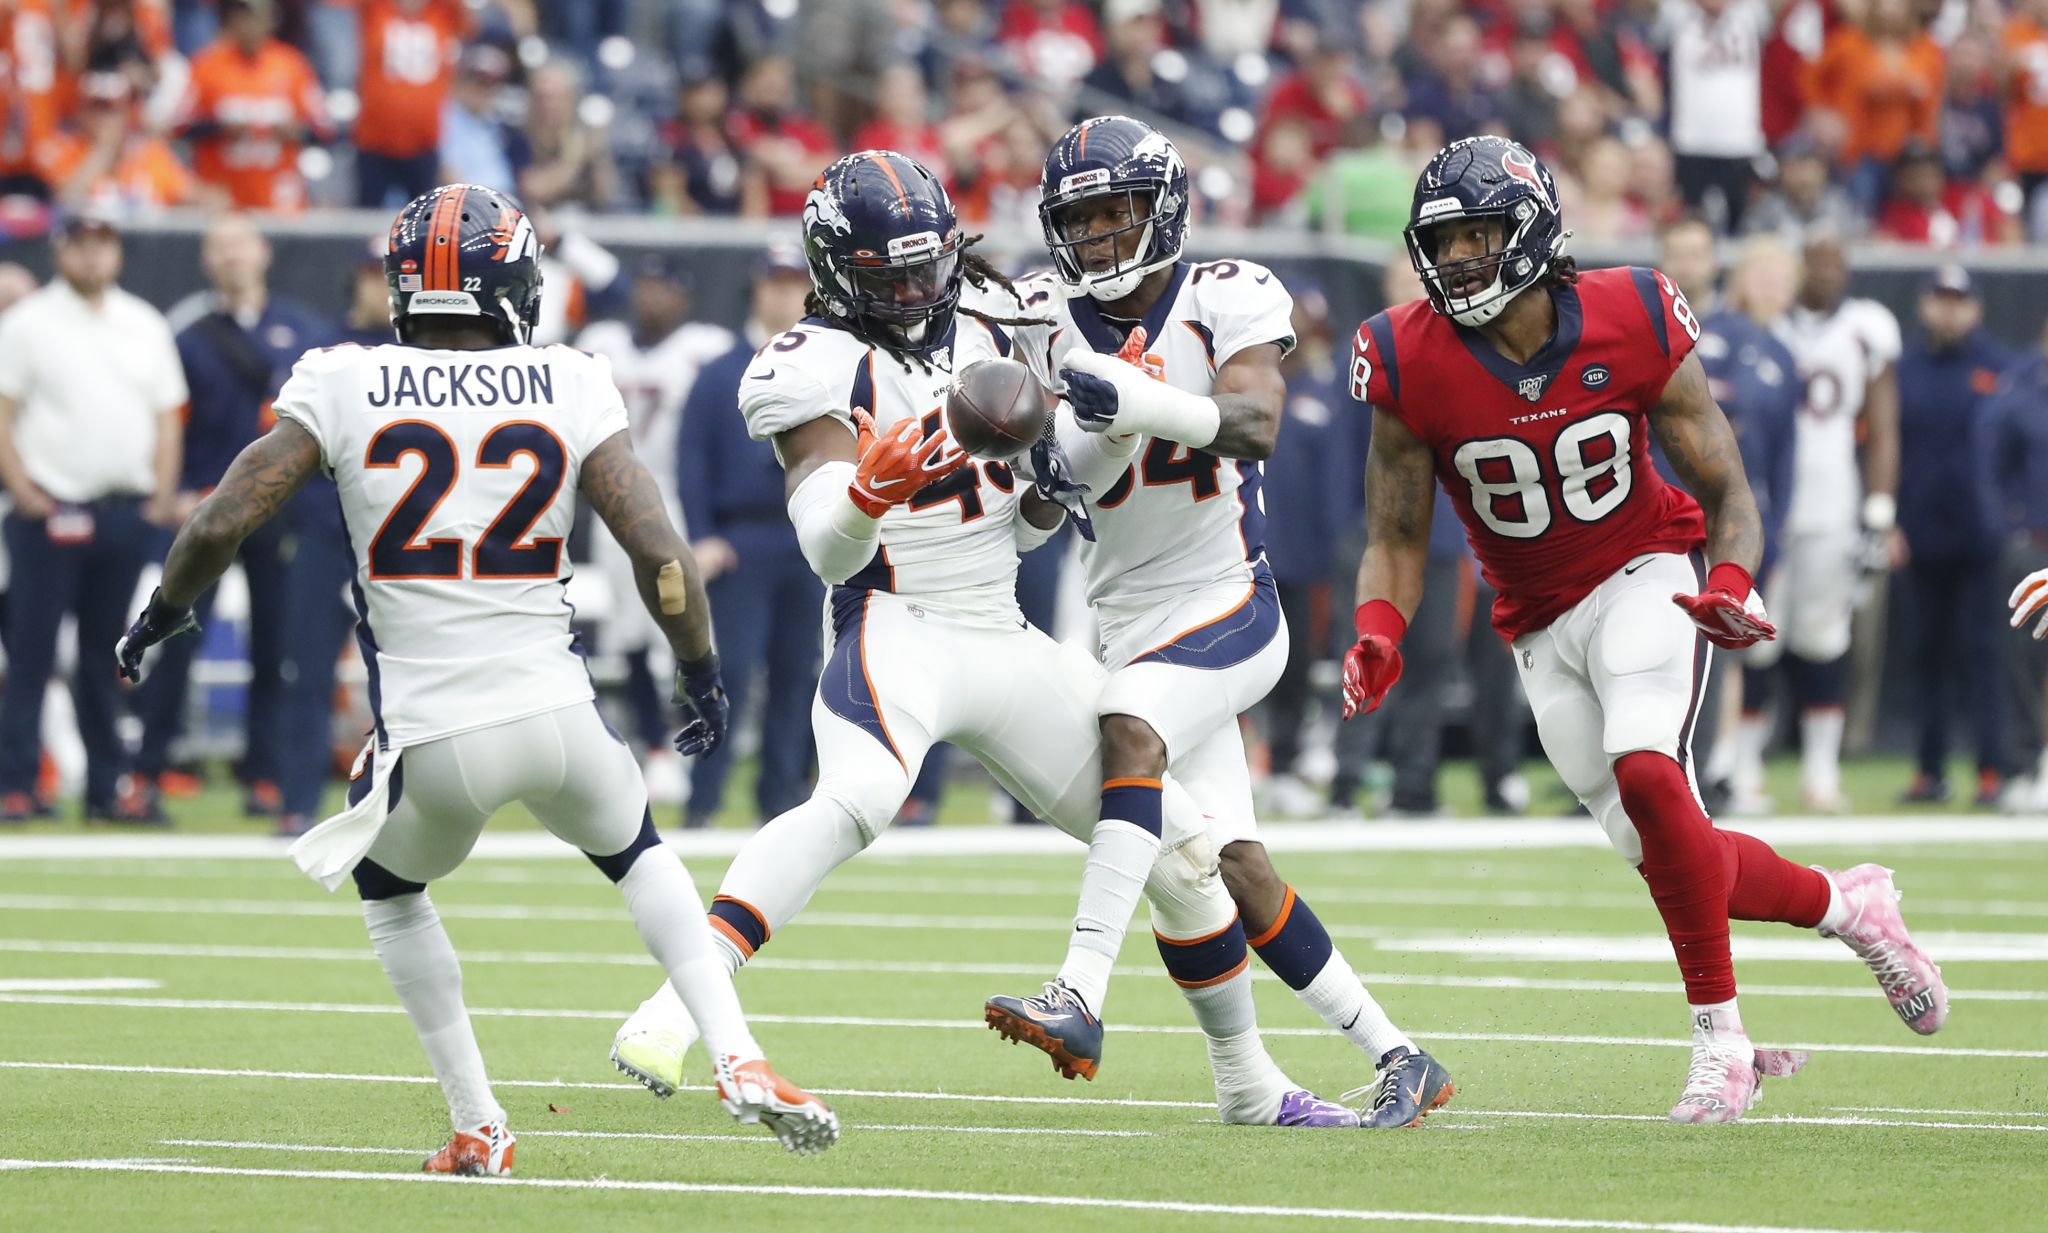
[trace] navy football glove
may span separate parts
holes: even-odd
[[[688,718],[673,743],[680,754],[693,757],[707,755],[721,746],[726,734],[730,707],[722,683],[719,657],[713,652],[697,663],[677,667],[672,703],[687,713]]]
[[[145,652],[151,647],[179,635],[199,632],[201,628],[189,608],[176,608],[164,603],[159,589],[153,592],[147,607],[115,645],[118,675],[132,682],[140,682],[142,675],[140,665]]]
[[[1061,375],[1065,383],[1065,394],[1073,410],[1076,421],[1083,429],[1093,432],[1109,431],[1115,427],[1119,406],[1119,394],[1116,386],[1106,379],[1078,369],[1064,368]]]
[[[1062,506],[1084,539],[1093,542],[1095,538],[1085,499],[1088,487],[1072,479],[1072,464],[1049,428],[1031,448],[1029,456],[1034,485],[1041,496]]]

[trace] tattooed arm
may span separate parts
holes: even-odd
[[[232,563],[243,540],[270,519],[320,467],[320,448],[312,435],[292,420],[280,419],[268,433],[240,451],[218,486],[197,507],[179,531],[167,556],[159,589],[164,604],[187,609]]]
[[[1421,599],[1435,501],[1433,460],[1430,448],[1394,416],[1375,408],[1365,478],[1367,542],[1358,577],[1357,600],[1362,605],[1378,599],[1394,605],[1404,621],[1411,618]]]
[[[635,583],[643,604],[665,635],[679,666],[701,664],[714,650],[710,610],[695,557],[668,516],[667,507],[654,478],[633,451],[629,431],[621,429],[605,440],[583,461],[578,488],[631,561]],[[682,571],[682,603],[680,612],[665,612],[659,572],[673,561]]]
[[[1205,447],[1206,452],[1230,459],[1263,460],[1272,456],[1282,422],[1287,386],[1280,370],[1281,348],[1278,344],[1261,344],[1246,348],[1230,358],[1219,370],[1211,393],[1219,412],[1219,426],[1215,439]]]
[[[1753,574],[1761,562],[1763,547],[1762,519],[1744,470],[1734,431],[1710,393],[1703,368],[1696,355],[1689,355],[1675,372],[1649,415],[1650,425],[1680,479],[1700,503],[1706,516],[1708,561],[1732,563]]]

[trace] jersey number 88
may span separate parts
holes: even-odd
[[[1453,465],[1470,486],[1474,513],[1494,533],[1512,539],[1533,539],[1545,533],[1555,522],[1541,458],[1533,447],[1519,438],[1505,437],[1465,442],[1453,455]],[[1619,412],[1604,412],[1570,424],[1556,438],[1552,451],[1560,499],[1567,515],[1579,523],[1593,523],[1610,515],[1625,502],[1633,486],[1629,419]]]

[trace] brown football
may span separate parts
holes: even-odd
[[[946,421],[953,440],[972,457],[990,461],[1007,461],[1018,457],[1035,444],[1052,421],[1054,401],[1025,365],[1011,359],[991,358],[970,364],[958,374],[947,398]]]

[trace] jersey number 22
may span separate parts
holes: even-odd
[[[441,428],[427,421],[409,420],[387,424],[374,435],[365,454],[365,468],[399,468],[408,454],[418,456],[422,469],[390,512],[368,547],[371,581],[463,578],[465,546],[460,538],[417,539],[425,524],[456,485],[459,469],[455,444]],[[549,579],[558,577],[563,540],[548,537],[521,543],[558,495],[566,469],[568,451],[549,428],[534,421],[512,421],[495,426],[479,444],[475,466],[509,470],[518,455],[527,455],[534,465],[531,474],[469,551],[471,577],[478,579]]]

